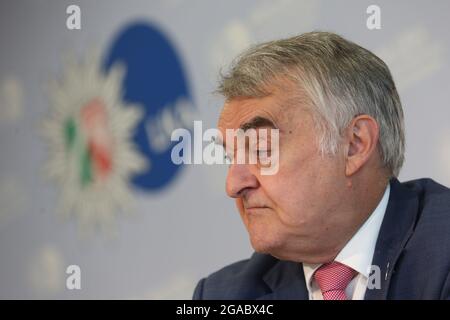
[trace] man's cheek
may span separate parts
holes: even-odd
[[[239,198],[235,200],[236,204],[237,207],[241,215],[242,214],[244,213],[244,207],[242,199]]]
[[[242,199],[239,198],[235,200],[236,204],[236,206],[241,216],[241,217],[244,221],[244,223],[248,222],[246,220],[245,211]]]

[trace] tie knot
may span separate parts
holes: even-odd
[[[346,299],[345,290],[349,283],[353,279],[357,272],[351,268],[341,263],[333,261],[335,262],[325,263],[314,272],[314,277],[322,292],[325,299]]]

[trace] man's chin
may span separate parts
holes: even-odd
[[[255,251],[259,253],[266,254],[274,255],[274,253],[279,252],[281,249],[279,243],[277,243],[277,241],[272,240],[267,237],[264,237],[263,239],[250,236],[250,241],[252,246]]]
[[[297,259],[292,256],[288,255],[285,254],[285,253],[282,249],[273,247],[257,247],[253,246],[254,250],[259,253],[264,254],[270,255],[275,258],[279,260],[286,261],[297,261]]]
[[[293,255],[288,249],[284,242],[280,239],[271,239],[268,237],[262,238],[264,239],[258,238],[254,238],[250,237],[250,241],[253,248],[256,252],[263,254],[271,255],[279,260],[290,261],[302,261],[301,257],[296,254]]]

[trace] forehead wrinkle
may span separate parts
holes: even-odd
[[[247,122],[251,122],[251,118],[261,117],[262,118],[266,118],[277,127],[276,119],[279,118],[276,114],[280,115],[283,113],[282,110],[284,108],[283,103],[280,99],[273,99],[267,100],[267,96],[263,98],[245,98],[236,99],[226,102],[219,117],[218,125],[226,123],[231,124],[236,121],[233,127],[240,128]],[[238,106],[234,105],[240,101],[244,101]],[[238,120],[241,120],[238,124]]]
[[[245,99],[241,98],[237,98],[226,102],[223,108],[219,118],[219,124],[224,122],[233,123],[236,117],[244,118],[249,113],[254,112],[255,106],[257,103],[255,98],[249,98]],[[233,106],[240,101],[243,101],[239,106],[238,110],[234,110],[237,108]]]

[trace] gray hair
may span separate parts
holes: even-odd
[[[322,153],[335,154],[339,149],[339,142],[345,129],[356,115],[366,114],[374,118],[379,126],[379,150],[383,166],[387,168],[392,175],[397,177],[404,161],[405,142],[403,112],[399,96],[389,69],[383,61],[371,52],[335,34],[326,32],[311,32],[290,38],[262,43],[250,48],[236,59],[228,74],[222,76],[218,90],[228,101],[238,97],[262,97],[270,94],[269,88],[278,84],[277,80],[287,79],[298,85],[299,92],[303,89],[311,102],[316,125],[320,133],[318,144]]]

